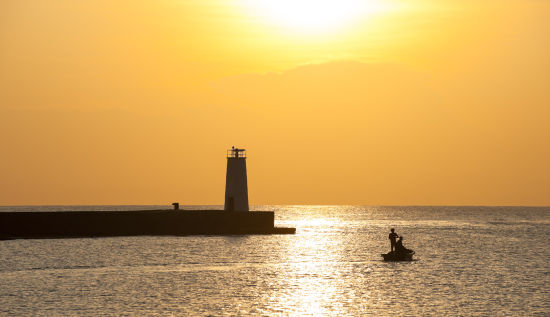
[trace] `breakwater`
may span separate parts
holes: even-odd
[[[295,234],[295,228],[278,228],[274,226],[274,212],[268,211],[256,211],[246,212],[214,210],[140,210],[138,211],[65,211],[43,212],[0,212],[0,239],[29,238],[58,238],[81,237],[128,236],[153,235],[232,235],[255,234]]]

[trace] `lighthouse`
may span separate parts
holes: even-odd
[[[246,150],[233,147],[229,150],[227,150],[227,163],[226,180],[225,197],[224,210],[229,211],[249,211],[246,163]]]

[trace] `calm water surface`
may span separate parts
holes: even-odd
[[[10,240],[0,242],[0,315],[215,315],[307,315],[311,316],[344,315],[550,315],[550,246],[550,207],[370,207],[348,206],[256,206],[263,210],[276,210],[276,225],[297,227],[297,235],[246,236],[132,237],[73,239]],[[384,263],[379,255],[389,250],[388,233],[392,226],[405,237],[404,245],[416,251],[417,261],[406,263]],[[68,205],[65,209],[114,209],[123,210],[151,208],[151,206],[113,206],[73,207]],[[33,207],[0,207],[0,211],[13,210],[60,210],[60,207]]]

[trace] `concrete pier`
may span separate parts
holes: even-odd
[[[247,212],[215,210],[142,210],[140,211],[67,211],[45,212],[0,212],[0,239],[31,238],[59,238],[82,237],[131,236],[153,235],[160,236],[166,235],[173,236],[196,235],[234,235],[257,234],[295,234],[295,228],[274,228],[274,212],[258,211]]]
[[[0,239],[35,238],[105,237],[110,236],[170,235],[174,236],[189,235],[233,235],[256,234],[295,234],[296,228],[274,228],[274,212],[264,211],[249,211],[247,175],[246,168],[246,150],[233,147],[227,151],[227,168],[224,210],[179,210],[179,202],[172,203],[174,210],[107,211],[64,211],[42,212],[0,212]]]

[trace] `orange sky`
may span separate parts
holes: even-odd
[[[286,1],[216,0],[187,1],[183,0],[79,0],[9,0],[0,2],[0,204],[168,204],[176,200],[183,204],[224,204],[225,150],[233,145],[248,148],[249,193],[251,204],[301,204],[550,205],[550,2],[537,0],[449,0],[339,1],[349,7],[304,0],[301,6],[282,6]]]

